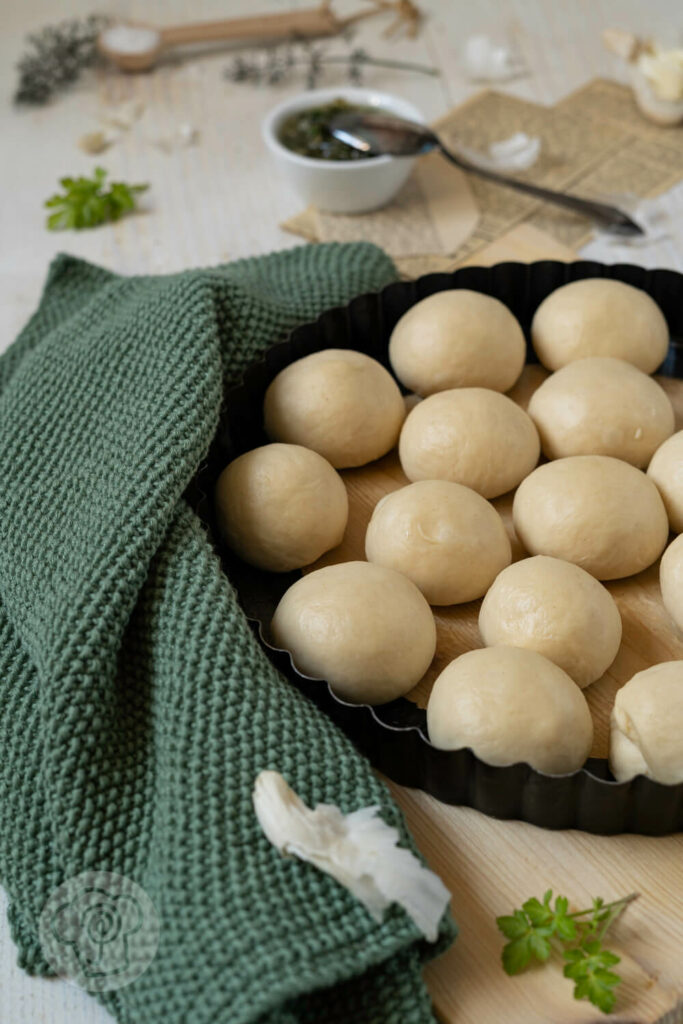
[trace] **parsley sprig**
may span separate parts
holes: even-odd
[[[106,222],[119,220],[123,215],[135,208],[137,195],[148,188],[147,184],[130,185],[120,182],[113,182],[106,187],[107,172],[102,167],[96,167],[92,178],[82,177],[75,178],[65,177],[59,180],[65,193],[57,193],[48,199],[44,205],[55,210],[47,219],[47,227],[51,230],[76,229],[90,228]]]
[[[635,893],[607,904],[600,898],[594,899],[590,908],[569,913],[569,902],[565,896],[557,896],[552,906],[553,890],[547,890],[541,902],[535,897],[528,900],[511,915],[497,917],[496,924],[507,940],[502,952],[503,967],[510,976],[520,973],[534,960],[545,962],[549,959],[554,946],[562,948],[565,964],[563,974],[574,982],[574,998],[588,1000],[604,1013],[610,1013],[614,1006],[616,998],[615,988],[622,979],[611,969],[620,962],[620,957],[603,947],[603,939],[608,929],[630,903],[638,897]]]

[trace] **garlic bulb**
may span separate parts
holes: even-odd
[[[394,901],[402,906],[426,939],[436,942],[439,923],[450,899],[450,893],[438,876],[424,866],[412,852],[398,846],[399,831],[379,818],[379,806],[369,806],[345,815],[334,805],[319,804],[312,810],[305,805],[278,771],[262,771],[256,778],[253,794],[253,802],[257,818],[266,837],[284,856],[291,855],[308,862],[333,877],[357,898],[377,921],[381,921],[385,909]]]
[[[656,48],[651,52],[642,52],[637,60],[637,64],[652,88],[657,98],[665,101],[676,102],[683,99],[683,49],[676,49],[667,51]]]
[[[630,78],[635,100],[642,113],[654,122],[663,126],[675,126],[683,121],[683,96],[677,100],[670,100],[662,98],[656,91],[651,80],[638,62],[631,67]]]
[[[618,30],[608,30],[603,33],[603,42],[608,49],[627,62],[630,80],[636,103],[643,114],[654,122],[663,126],[673,126],[683,122],[683,49],[665,49],[651,42]]]

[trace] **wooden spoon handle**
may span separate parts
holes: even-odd
[[[161,43],[165,47],[200,42],[219,40],[255,38],[294,38],[298,36],[311,37],[334,35],[342,26],[325,4],[318,8],[277,14],[188,24],[169,27],[160,30]]]

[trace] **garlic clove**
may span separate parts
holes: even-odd
[[[495,42],[491,37],[482,34],[472,36],[466,41],[463,53],[463,59],[465,67],[470,77],[476,81],[501,81],[517,77],[526,72],[526,66],[519,56],[507,44]]]
[[[605,48],[627,62],[635,59],[643,46],[643,42],[635,34],[618,29],[605,29],[602,34],[602,38]]]
[[[80,149],[89,154],[95,155],[103,152],[111,146],[116,139],[116,135],[112,132],[95,130],[97,131],[87,132],[80,136],[77,143]]]

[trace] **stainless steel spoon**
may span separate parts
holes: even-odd
[[[644,235],[643,229],[624,212],[614,206],[590,199],[553,190],[505,175],[473,163],[448,149],[434,132],[427,126],[384,113],[345,112],[337,115],[330,121],[330,131],[338,139],[357,149],[372,155],[412,156],[421,155],[437,150],[452,163],[461,169],[485,179],[588,216],[605,228],[615,233],[626,236]]]

